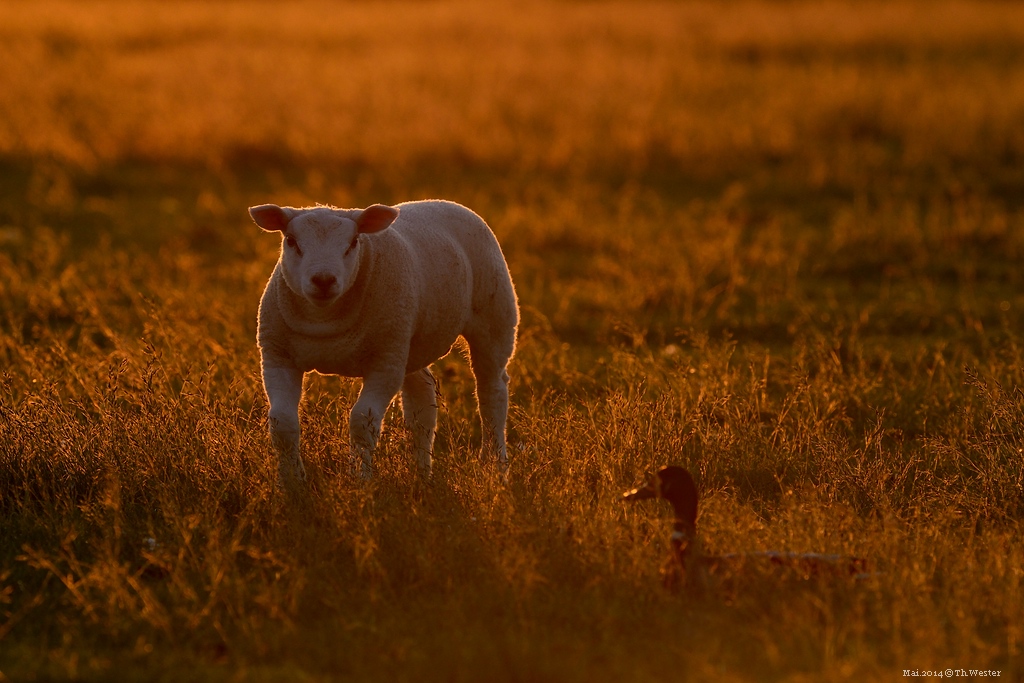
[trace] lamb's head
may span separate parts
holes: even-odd
[[[324,207],[301,209],[271,205],[251,207],[249,212],[254,221],[264,230],[282,232],[281,262],[285,281],[290,289],[315,305],[325,307],[333,303],[352,286],[358,274],[360,234],[379,232],[389,227],[399,214],[398,208],[377,204],[362,210],[341,210]]]

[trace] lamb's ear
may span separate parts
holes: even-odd
[[[284,231],[294,214],[292,209],[284,208],[271,204],[249,207],[249,213],[256,224],[266,231]]]
[[[371,233],[378,232],[385,229],[390,226],[399,215],[399,209],[381,204],[375,204],[362,211],[357,220],[357,228],[359,233]]]

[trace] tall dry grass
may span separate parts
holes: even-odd
[[[0,672],[13,679],[504,680],[764,680],[893,680],[906,669],[993,668],[1019,678],[1022,631],[1022,274],[1021,10],[1011,3],[538,3],[481,7],[467,3],[273,4],[87,2],[1,5],[0,234]],[[275,490],[254,339],[256,303],[277,247],[245,217],[244,207],[260,202],[361,204],[443,195],[471,205],[494,226],[512,270],[524,312],[513,376],[510,483],[493,482],[476,461],[472,375],[458,353],[438,364],[443,396],[435,480],[427,486],[414,477],[399,420],[387,418],[377,480],[365,487],[345,474],[346,420],[356,383],[311,376],[302,418],[311,499],[289,507]],[[858,553],[880,573],[858,583],[790,583],[759,575],[702,595],[662,591],[657,571],[667,550],[666,509],[621,506],[617,494],[666,461],[693,468],[704,496],[700,524],[711,551],[778,549]]]

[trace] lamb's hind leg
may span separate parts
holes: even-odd
[[[371,477],[373,453],[376,447],[380,433],[382,421],[388,406],[402,384],[402,375],[390,372],[370,374],[366,377],[359,395],[350,415],[350,436],[351,462],[354,472],[366,481]]]
[[[470,359],[476,382],[476,390],[481,421],[481,457],[486,461],[497,462],[501,473],[507,472],[508,462],[506,443],[506,426],[509,398],[507,365],[514,348],[514,328],[508,333],[500,336],[469,333],[465,335],[470,348]]]
[[[425,475],[429,475],[431,470],[432,451],[438,413],[436,381],[428,367],[406,375],[402,387],[402,408],[406,425],[412,435],[414,451],[419,469]]]

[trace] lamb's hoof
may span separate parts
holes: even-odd
[[[423,456],[419,455],[416,459],[416,472],[420,479],[426,481],[430,481],[432,474],[432,459],[430,455]]]
[[[434,481],[432,471],[430,468],[425,469],[418,466],[415,471],[415,479],[416,485],[428,488],[433,486]]]
[[[278,490],[283,491],[291,497],[301,497],[308,494],[308,485],[305,471],[301,462],[287,464],[283,463],[278,468],[277,486]]]
[[[363,483],[369,482],[372,478],[372,463],[357,457],[351,459],[350,466],[353,477]]]
[[[277,489],[292,498],[301,497],[305,497],[308,493],[309,489],[305,478],[291,478],[285,479],[278,476],[277,483]]]
[[[503,460],[485,460],[484,469],[502,485],[507,485],[509,482],[509,463],[507,459]]]

